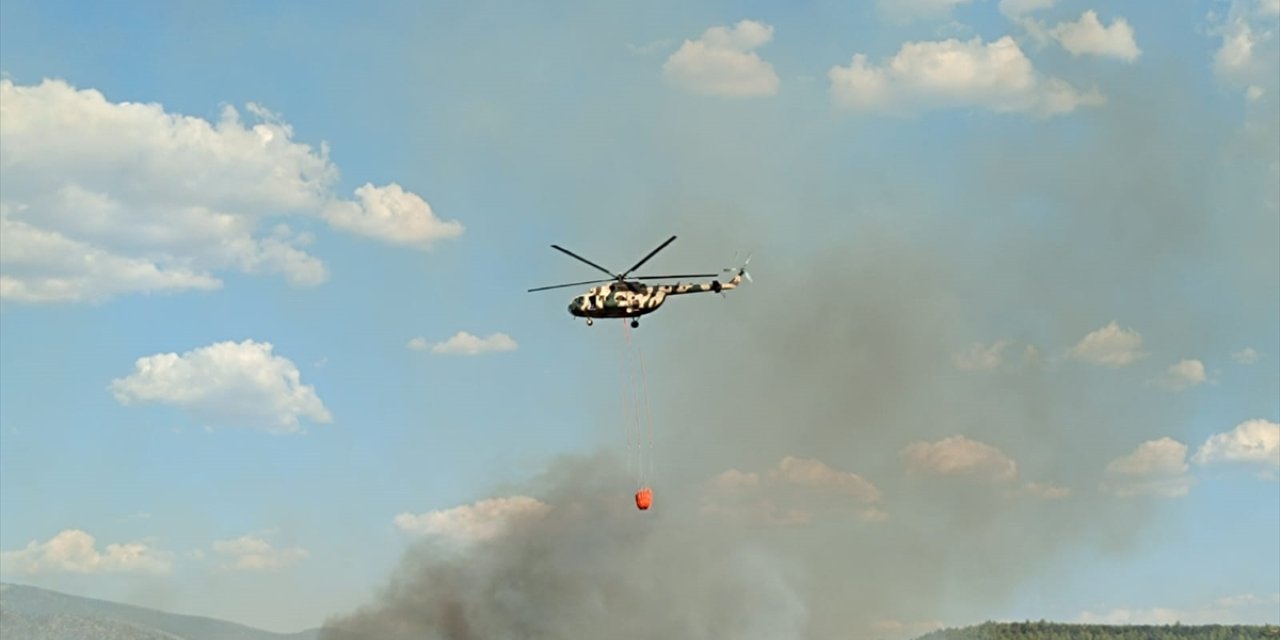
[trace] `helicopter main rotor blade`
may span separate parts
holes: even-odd
[[[695,278],[716,277],[720,274],[682,274],[680,275],[672,275],[652,276],[634,277],[628,278],[631,280],[649,280],[668,279]]]
[[[557,245],[551,245],[551,247],[591,266],[611,276],[612,279],[618,279],[619,275],[614,273],[603,267]]]
[[[591,284],[596,284],[613,281],[613,279],[606,280],[595,280],[547,286],[530,289],[527,292],[535,292],[547,290],[586,285]]]
[[[627,275],[636,270],[656,254],[667,246],[676,239],[675,234],[647,255],[632,267],[619,276],[620,279],[625,279]]]

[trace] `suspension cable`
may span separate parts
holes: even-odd
[[[644,487],[647,480],[652,476],[654,464],[654,431],[648,393],[647,376],[638,342],[632,340],[628,318],[622,318],[624,343],[619,359],[622,390],[624,433],[626,438],[627,470],[630,474],[633,459],[637,486]]]
[[[645,424],[648,432],[648,472],[645,476],[651,480],[653,475],[654,455],[654,433],[647,386],[647,376],[645,370],[642,353],[638,343],[635,343],[635,350],[636,356],[639,366],[641,381],[641,390],[643,394],[643,403]]]
[[[628,375],[627,361],[629,354],[628,344],[630,339],[626,334],[626,326],[624,322],[624,340],[622,345],[616,349],[619,375],[618,380],[621,404],[623,423],[625,448],[624,449],[626,474],[630,474],[633,468],[639,467],[638,449],[633,446],[632,429],[632,411],[634,403],[627,381]],[[633,458],[635,462],[635,467],[633,467]]]
[[[642,486],[644,479],[644,456],[641,405],[641,397],[635,362],[630,359],[635,351],[635,346],[631,339],[631,332],[627,318],[623,318],[622,322],[625,339],[625,348],[627,352],[628,370],[630,381],[631,400],[634,420],[634,429],[629,433],[634,433],[634,440],[628,443],[630,447],[634,443],[636,458],[636,476],[637,484]]]

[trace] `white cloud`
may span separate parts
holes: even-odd
[[[412,534],[443,537],[461,543],[475,542],[496,537],[513,521],[530,518],[544,517],[552,508],[547,504],[529,496],[513,496],[481,500],[471,504],[419,514],[401,513],[394,517],[394,524],[403,531]]]
[[[1112,461],[1108,466],[1108,471],[1126,475],[1138,476],[1163,474],[1168,475],[1184,473],[1187,469],[1186,458],[1187,446],[1169,437],[1164,437],[1157,440],[1143,442],[1130,454]]]
[[[1259,605],[1273,605],[1280,604],[1280,591],[1267,596],[1261,596],[1249,593],[1222,597],[1215,599],[1214,604],[1219,607],[1228,608],[1235,608]]]
[[[134,542],[119,544],[108,544],[104,551],[99,551],[94,537],[82,530],[70,529],[60,532],[45,542],[30,541],[24,549],[0,552],[0,564],[6,573],[30,575],[49,573],[138,573],[167,574],[172,568],[172,554],[154,549],[144,542]]]
[[[1156,382],[1167,389],[1174,391],[1185,390],[1203,383],[1208,379],[1203,363],[1195,359],[1185,359],[1168,367],[1163,375]]]
[[[1000,12],[1006,16],[1012,18],[1018,18],[1030,13],[1050,8],[1055,4],[1055,0],[1000,0],[999,7]]]
[[[1033,345],[1027,345],[1024,351],[1024,362],[1030,365],[1040,364],[1040,354],[1038,349]]]
[[[1021,494],[1045,500],[1057,500],[1069,497],[1071,493],[1070,489],[1058,485],[1030,482],[1023,485],[1019,492]]]
[[[856,54],[848,67],[834,66],[828,72],[835,104],[852,110],[890,112],[905,110],[976,107],[1002,112],[1027,112],[1042,116],[1050,116],[1069,112],[1080,106],[1094,106],[1104,103],[1104,98],[1095,91],[1081,92],[1063,80],[1038,73],[1012,37],[1006,36],[988,44],[976,37],[968,41],[953,40],[904,43],[896,55],[879,66],[871,64],[865,54]]]
[[[1109,26],[1102,26],[1095,11],[1087,9],[1077,22],[1062,22],[1049,30],[1049,35],[1059,42],[1065,49],[1074,55],[1089,54],[1116,58],[1130,62],[1135,61],[1141,52],[1134,39],[1134,31],[1124,18],[1115,18]]]
[[[1169,625],[1177,623],[1188,624],[1260,624],[1274,619],[1276,605],[1280,603],[1280,592],[1267,597],[1250,594],[1243,594],[1219,598],[1202,606],[1184,609],[1156,607],[1143,609],[1117,608],[1101,612],[1084,611],[1078,617],[1077,622],[1090,624]]]
[[[230,563],[226,568],[242,571],[276,571],[292,565],[308,557],[310,552],[300,547],[276,548],[260,537],[246,535],[238,538],[214,541],[212,547],[215,552],[227,558]]]
[[[1225,16],[1211,17],[1210,32],[1221,37],[1221,43],[1213,57],[1213,65],[1216,75],[1227,84],[1244,90],[1247,97],[1255,101],[1277,87],[1278,61],[1275,17],[1280,10],[1276,8],[1280,3],[1273,0],[1255,2],[1248,0],[1232,0]]]
[[[494,333],[487,337],[481,338],[464,331],[460,331],[446,341],[432,344],[422,337],[414,337],[407,343],[407,347],[412,350],[430,350],[431,353],[439,355],[463,355],[470,356],[491,353],[515,351],[518,347],[516,341],[504,333]]]
[[[1244,421],[1230,431],[1212,435],[1199,449],[1193,458],[1196,463],[1201,465],[1222,462],[1235,462],[1260,464],[1280,468],[1280,423],[1262,419]]]
[[[864,522],[881,522],[889,517],[880,507],[882,493],[875,485],[857,474],[836,469],[817,459],[786,456],[763,474],[730,469],[707,481],[702,513],[758,524],[777,526],[800,525],[812,522],[818,514],[854,513]]]
[[[968,371],[989,371],[999,368],[1003,362],[1002,351],[1012,343],[1007,340],[999,340],[989,345],[975,344],[967,350],[953,355],[953,362],[957,369]]]
[[[324,145],[317,149],[294,140],[294,130],[278,116],[250,103],[248,123],[234,107],[226,106],[216,121],[167,112],[161,105],[110,101],[95,89],[80,90],[58,79],[24,87],[5,77],[0,80],[0,167],[6,178],[0,200],[0,299],[29,303],[95,301],[132,293],[217,289],[222,285],[218,271],[280,275],[296,287],[320,284],[329,277],[322,261],[303,250],[312,237],[280,223],[285,219],[307,225],[312,219],[327,218],[334,226],[394,242],[419,245],[462,232],[458,223],[437,221],[424,201],[396,185],[361,187],[354,202],[333,193],[339,175]]]
[[[856,474],[837,470],[817,459],[786,456],[768,473],[767,478],[770,483],[812,488],[850,497],[859,502],[868,503],[878,502],[881,498],[881,493],[873,484]]]
[[[750,491],[763,488],[791,488],[850,498],[857,502],[870,504],[881,501],[882,495],[876,486],[857,474],[838,470],[817,459],[785,456],[772,468],[761,474],[730,469],[712,478],[708,483],[709,489],[721,491]]]
[[[1222,43],[1214,57],[1215,70],[1222,76],[1230,76],[1245,69],[1253,63],[1253,51],[1256,41],[1250,24],[1240,19],[1225,29],[1222,35]]]
[[[711,487],[724,490],[731,490],[749,488],[753,488],[759,486],[761,481],[759,474],[754,472],[743,472],[736,469],[730,469],[714,477],[709,483]]]
[[[1146,609],[1136,609],[1118,608],[1103,612],[1083,611],[1078,618],[1078,622],[1086,624],[1127,625],[1171,625],[1177,623],[1195,624],[1204,623],[1221,623],[1223,614],[1222,610],[1190,611],[1157,607]]]
[[[686,40],[678,50],[668,58],[663,67],[664,77],[673,84],[694,93],[732,97],[753,97],[777,94],[779,79],[772,66],[752,51],[770,41],[773,36],[773,26],[744,19],[730,28],[719,26],[707,29],[699,40]]]
[[[329,204],[324,213],[325,218],[335,227],[391,243],[428,248],[434,241],[459,237],[465,229],[456,221],[442,221],[434,213],[426,201],[416,194],[406,191],[399,185],[394,183],[384,187],[378,187],[368,184],[356,189],[357,202],[340,201]]]
[[[1252,348],[1247,347],[1231,354],[1231,358],[1237,363],[1246,365],[1256,363],[1259,358],[1259,353]]]
[[[134,374],[111,381],[110,389],[121,404],[161,403],[177,406],[216,426],[242,426],[260,428],[274,432],[294,432],[300,430],[299,417],[323,424],[333,419],[313,388],[301,383],[299,370],[290,359],[275,355],[271,344],[246,340],[239,343],[221,342],[183,353],[162,353],[137,359]]]
[[[1103,489],[1117,496],[1126,497],[1149,495],[1172,498],[1187,495],[1193,481],[1187,474],[1188,466],[1186,459],[1188,446],[1169,437],[1159,439],[1143,442],[1131,453],[1110,462],[1106,468]]]
[[[900,450],[900,455],[910,471],[943,476],[966,476],[989,482],[1005,482],[1014,480],[1018,474],[1016,462],[995,447],[957,435],[934,442],[915,442]]]
[[[1142,337],[1138,332],[1121,327],[1113,321],[1107,325],[1088,334],[1069,351],[1069,356],[1080,361],[1115,368],[1128,365],[1148,355],[1141,351]]]
[[[31,303],[62,302],[107,298],[117,294],[137,291],[162,292],[192,289],[209,290],[221,288],[221,281],[209,274],[177,266],[161,266],[148,259],[121,255],[12,218],[7,213],[10,208],[0,203],[0,266],[5,270],[0,275],[0,299]]]

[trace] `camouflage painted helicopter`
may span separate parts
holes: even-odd
[[[734,273],[732,279],[723,283],[718,280],[702,283],[645,284],[639,281],[716,277],[721,274],[693,274],[629,277],[636,270],[677,238],[672,236],[625,272],[614,273],[558,245],[551,247],[612,276],[610,278],[534,288],[527,291],[532,292],[586,285],[597,285],[583,294],[573,298],[567,309],[572,316],[585,318],[589,327],[596,318],[631,318],[631,328],[639,327],[638,317],[656,311],[666,300],[667,296],[707,292],[720,293],[737,287],[744,278],[751,280],[744,263],[739,269],[725,269],[724,273]]]

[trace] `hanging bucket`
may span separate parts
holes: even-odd
[[[639,510],[648,510],[652,504],[653,495],[651,489],[645,486],[635,493],[635,501],[636,505]]]

